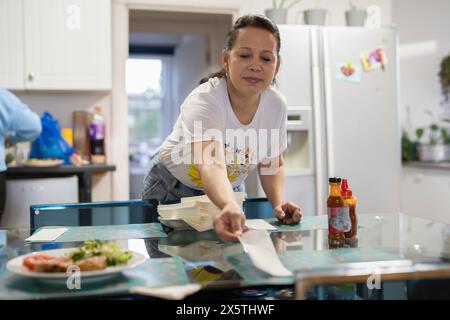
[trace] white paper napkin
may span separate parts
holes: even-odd
[[[266,230],[249,230],[243,233],[243,235],[239,237],[239,240],[249,255],[254,265],[263,271],[273,276],[291,276],[292,272],[285,268],[280,261],[269,235]]]
[[[129,293],[146,295],[159,298],[171,300],[179,300],[183,299],[187,296],[193,294],[201,289],[201,285],[197,284],[186,284],[188,285],[174,286],[170,286],[158,288],[151,288],[143,286],[132,287]]]
[[[68,230],[67,228],[44,228],[46,229],[42,229],[35,233],[31,236],[24,240],[34,242],[47,242],[56,240],[56,239]]]
[[[249,229],[260,230],[277,230],[277,228],[269,223],[262,219],[249,219],[251,220],[246,220],[246,225]]]

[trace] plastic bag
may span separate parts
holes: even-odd
[[[50,113],[46,112],[45,111],[41,119],[42,127],[42,134],[33,142],[31,152],[31,157],[39,159],[63,159],[66,165],[71,163],[70,157],[75,151],[66,141],[62,136],[60,127],[58,121],[54,119]]]

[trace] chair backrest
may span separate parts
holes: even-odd
[[[149,199],[145,200],[137,199],[135,200],[122,201],[102,202],[59,204],[37,205],[30,206],[30,228],[34,230],[44,226],[83,226],[106,225],[128,224],[139,223],[158,222],[157,217],[157,209],[158,201]],[[266,198],[246,198],[243,204],[244,213],[248,219],[274,218],[272,207]]]
[[[136,200],[121,201],[61,204],[37,205],[30,206],[30,229],[36,229],[45,226],[79,226],[110,225],[157,222],[157,200],[142,200],[138,199]]]
[[[243,204],[243,208],[245,215],[247,219],[263,219],[274,218],[273,208],[267,198],[246,198]]]

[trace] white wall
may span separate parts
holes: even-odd
[[[400,86],[400,102],[403,124],[411,135],[415,128],[424,125],[429,125],[430,117],[425,114],[424,109],[430,109],[437,115],[444,111],[440,104],[442,99],[438,75],[440,62],[442,58],[450,53],[450,0],[433,0],[431,6],[429,1],[417,0],[394,0],[392,4],[392,20],[398,27],[399,42],[400,74],[401,79]],[[410,106],[410,122],[408,119],[406,106]]]
[[[101,106],[103,111],[109,116],[109,109],[110,105],[109,92],[67,92],[27,91],[13,91],[17,96],[34,111],[42,115],[44,111],[49,111],[59,122],[61,127],[72,127],[72,113],[75,111],[83,111],[91,109],[95,106]]]
[[[182,42],[176,47],[174,61],[175,92],[176,94],[174,103],[179,107],[186,97],[198,84],[199,80],[203,77],[206,70],[206,47],[205,40],[202,36],[194,35],[184,36]],[[177,114],[175,118],[179,118]]]

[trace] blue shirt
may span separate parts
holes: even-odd
[[[5,136],[7,135],[9,141],[14,142],[12,143],[23,141],[31,141],[35,139],[40,135],[42,128],[40,118],[37,114],[32,111],[13,94],[0,86],[0,172],[1,172],[6,170],[5,157]]]

